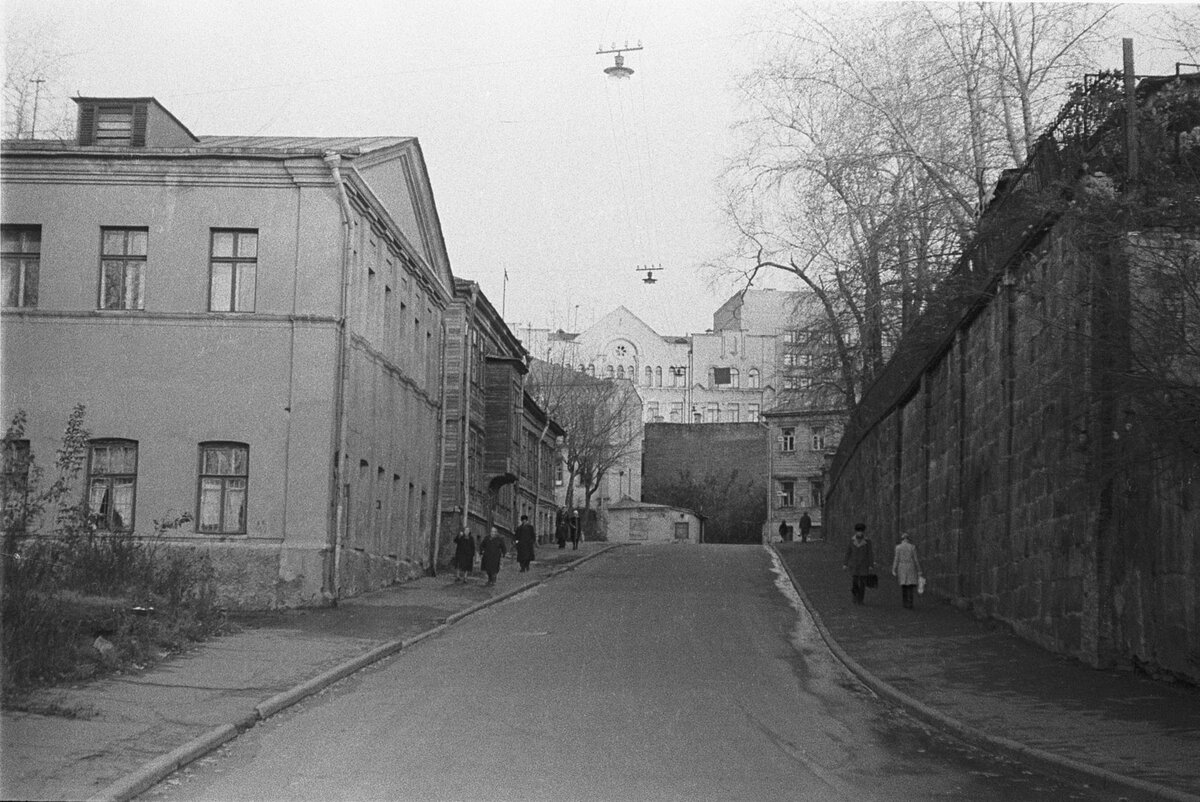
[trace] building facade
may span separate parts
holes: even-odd
[[[319,603],[412,576],[429,565],[436,549],[443,315],[452,299],[452,276],[419,143],[411,138],[196,137],[153,98],[79,98],[79,137],[72,143],[25,140],[4,142],[0,176],[4,190],[3,414],[27,413],[28,447],[42,465],[50,463],[70,409],[84,403],[90,439],[81,489],[105,530],[150,535],[156,518],[181,512],[192,520],[164,535],[165,545],[209,554],[217,571],[220,595],[229,606],[264,607]]]
[[[443,549],[449,545],[457,532],[464,529],[479,539],[494,525],[503,534],[512,535],[522,515],[528,515],[542,538],[552,534],[555,509],[555,462],[559,457],[558,442],[564,433],[560,426],[546,415],[526,390],[528,354],[475,282],[456,278],[454,298],[446,315],[445,404],[441,497]]]
[[[732,423],[761,421],[762,413],[776,404],[782,393],[807,386],[802,367],[811,356],[800,352],[802,345],[795,332],[804,326],[807,317],[818,313],[809,294],[766,289],[739,291],[714,312],[712,330],[681,336],[660,335],[628,309],[620,306],[580,333],[528,328],[518,330],[533,356],[601,378],[625,379],[633,384],[642,398],[644,422],[689,423]]]
[[[770,486],[768,494],[768,515],[763,536],[767,541],[777,536],[781,523],[787,523],[798,535],[800,515],[807,514],[813,524],[809,538],[823,537],[823,512],[827,472],[843,431],[846,415],[838,403],[839,399],[834,394],[800,390],[789,393],[787,401],[764,413],[770,456]]]

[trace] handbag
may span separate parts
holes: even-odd
[[[866,574],[865,577],[865,586],[872,589],[877,588],[878,584],[878,574]]]

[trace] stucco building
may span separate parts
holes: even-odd
[[[798,534],[798,524],[801,514],[809,514],[813,527],[809,537],[823,537],[823,511],[827,471],[843,432],[846,416],[837,394],[812,390],[797,390],[788,394],[786,400],[764,413],[770,456],[770,479],[768,516],[764,534],[767,538],[777,535],[780,523],[786,522]]]
[[[795,332],[805,325],[806,316],[816,314],[807,293],[754,288],[735,294],[714,312],[711,330],[681,336],[661,335],[622,305],[579,333],[528,328],[518,330],[531,354],[548,362],[565,365],[594,376],[630,380],[643,400],[644,422],[691,423],[732,423],[760,421],[762,413],[776,404],[781,392],[804,388],[803,365],[806,360]]]
[[[165,537],[166,545],[211,555],[226,604],[259,607],[314,603],[376,587],[419,573],[435,557],[444,312],[452,300],[453,280],[420,147],[414,138],[197,137],[152,98],[79,98],[79,133],[75,142],[25,140],[4,142],[2,163],[5,306],[0,316],[3,345],[3,415],[26,411],[28,447],[43,466],[51,462],[70,408],[83,402],[90,439],[82,489],[107,530],[151,534],[153,520],[171,511],[188,513],[193,520]]]

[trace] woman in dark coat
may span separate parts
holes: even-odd
[[[455,552],[453,559],[453,563],[456,570],[456,582],[465,582],[472,570],[475,553],[475,545],[474,540],[465,530],[461,530],[454,540]]]
[[[849,570],[852,576],[852,585],[851,589],[854,603],[860,605],[865,604],[865,596],[867,576],[874,572],[875,564],[871,542],[865,535],[865,524],[857,523],[854,527],[854,535],[846,550],[843,569]]]
[[[500,567],[502,558],[506,553],[506,545],[504,539],[498,532],[497,528],[493,526],[480,544],[481,556],[481,567],[488,577],[487,586],[494,586]]]

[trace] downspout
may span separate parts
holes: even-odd
[[[329,549],[332,555],[332,569],[325,595],[335,603],[340,595],[340,561],[342,545],[342,534],[347,514],[344,482],[345,474],[344,467],[347,463],[348,397],[349,371],[348,367],[350,335],[348,321],[350,289],[351,285],[350,256],[352,221],[352,211],[340,169],[341,157],[338,153],[330,151],[325,153],[323,160],[329,166],[337,192],[343,227],[343,238],[341,260],[342,281],[340,295],[338,376],[337,407],[337,462],[334,475],[334,490],[337,500],[333,528],[329,536]]]
[[[465,372],[463,378],[462,396],[461,477],[462,493],[461,497],[462,517],[460,527],[470,535],[469,510],[471,499],[470,474],[470,440],[472,407],[473,403],[472,388],[474,364],[473,359],[472,334],[477,297],[476,286],[472,285],[470,306],[464,310],[464,321],[463,330],[465,358]]]
[[[440,396],[438,407],[438,422],[436,454],[437,466],[435,489],[435,512],[431,536],[429,576],[436,576],[438,555],[440,550],[442,499],[441,495],[444,478],[445,458],[445,411],[447,388],[447,374],[445,363],[447,332],[444,315],[443,314],[441,329],[439,363],[441,370]]]

